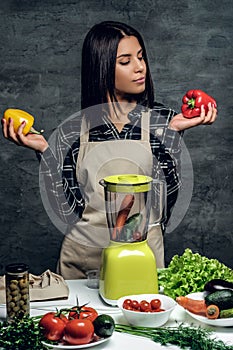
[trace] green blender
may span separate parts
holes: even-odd
[[[147,242],[147,235],[151,209],[151,198],[153,182],[152,178],[148,176],[132,174],[121,174],[106,177],[99,182],[104,188],[106,214],[110,237],[110,242],[109,246],[103,249],[100,272],[99,293],[102,298],[107,304],[115,306],[119,298],[125,295],[146,293],[144,294],[158,293],[158,283],[156,263],[155,257]],[[158,205],[161,206],[160,199]]]

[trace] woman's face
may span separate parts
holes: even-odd
[[[118,46],[116,62],[115,75],[115,91],[118,101],[128,100],[126,95],[133,94],[138,94],[142,93],[145,89],[146,73],[146,65],[143,56],[143,52],[137,38],[133,36],[128,36],[121,39]]]

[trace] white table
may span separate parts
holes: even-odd
[[[81,305],[89,302],[89,305],[97,309],[98,313],[105,313],[111,315],[117,323],[127,324],[121,312],[118,308],[109,306],[102,302],[97,289],[91,289],[87,287],[87,280],[69,280],[67,283],[69,287],[70,293],[68,300],[31,303],[31,316],[37,315],[41,315],[49,311],[57,309],[56,307],[61,308],[65,306],[72,306],[77,305],[77,297],[80,306]],[[93,347],[93,350],[107,349],[108,350],[178,350],[179,348],[175,346],[163,346],[148,339],[117,332],[114,332],[113,336],[105,343]],[[193,319],[178,305],[177,305],[171,315],[170,319],[165,326],[177,326],[176,321],[196,325],[206,326]],[[222,327],[208,327],[215,331],[214,336],[216,339],[220,339],[229,344],[233,345],[233,327],[224,328]],[[0,319],[5,317],[4,311],[1,307],[0,312]]]

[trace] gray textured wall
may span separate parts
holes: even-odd
[[[185,91],[191,88],[199,88],[205,90],[217,99],[219,115],[217,122],[212,126],[199,127],[185,132],[185,143],[190,152],[194,171],[194,189],[191,204],[183,220],[174,231],[166,235],[166,261],[169,262],[172,256],[188,247],[207,256],[217,258],[233,268],[233,212],[233,169],[232,154],[233,142],[232,103],[233,85],[232,81],[233,47],[233,4],[231,0],[147,0],[139,1],[117,0],[108,1],[86,0],[79,1],[71,0],[0,0],[0,108],[1,114],[7,107],[24,109],[36,116],[36,127],[45,129],[45,136],[49,137],[53,130],[63,120],[79,109],[80,103],[80,61],[82,41],[87,31],[94,23],[108,19],[124,21],[136,27],[143,34],[148,50],[158,100],[178,110],[180,109],[181,99]],[[3,273],[5,264],[18,260],[28,263],[33,273],[40,273],[48,268],[54,270],[63,236],[52,224],[43,207],[39,191],[38,178],[38,162],[33,152],[13,145],[0,136],[0,273]]]

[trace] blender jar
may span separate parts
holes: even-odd
[[[105,192],[105,203],[107,220],[111,241],[120,242],[126,242],[130,243],[144,241],[147,237],[147,233],[150,213],[151,205],[151,200],[152,178],[148,176],[131,174],[124,174],[122,175],[116,175],[105,177],[100,183],[104,186]]]

